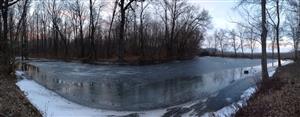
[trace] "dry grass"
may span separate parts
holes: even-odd
[[[16,83],[16,79],[15,76],[5,76],[0,74],[0,117],[40,117],[42,116],[36,108],[29,102],[25,96],[15,84]]]

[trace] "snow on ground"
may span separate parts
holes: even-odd
[[[25,75],[25,73],[21,71],[17,71],[15,72],[16,76],[17,76],[21,78],[26,78]]]

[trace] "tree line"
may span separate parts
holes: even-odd
[[[248,7],[245,10],[248,17],[245,23],[240,23],[244,27],[249,29],[253,28],[256,29],[253,34],[257,34],[260,38],[259,42],[261,45],[262,52],[261,59],[262,75],[263,81],[267,80],[269,76],[268,74],[267,61],[267,40],[270,39],[272,43],[272,54],[276,45],[277,53],[278,66],[281,67],[280,39],[282,36],[286,36],[292,39],[294,48],[295,57],[296,61],[298,57],[298,49],[300,37],[300,0],[262,0],[258,1],[246,0],[241,0],[240,6],[246,5]],[[255,11],[250,12],[253,8],[259,8],[259,15]],[[283,22],[282,20],[284,15],[286,20]]]
[[[197,54],[202,41],[210,24],[211,18],[206,10],[202,10],[188,3],[187,0],[163,0],[159,1],[135,0],[116,0],[109,2],[102,0],[91,0],[87,1],[77,0],[21,0],[15,3],[17,4],[7,9],[8,17],[8,26],[10,30],[6,30],[9,36],[5,39],[10,40],[12,53],[25,59],[32,57],[61,58],[66,59],[97,60],[111,60],[121,62],[133,61],[146,62],[177,59],[191,58]]]
[[[244,3],[236,8],[241,14],[243,20],[239,21],[232,21],[232,24],[236,24],[236,29],[216,29],[213,35],[206,38],[207,44],[209,48],[218,48],[222,56],[224,51],[229,49],[233,51],[235,56],[237,56],[237,51],[244,55],[245,48],[250,50],[250,54],[253,59],[254,49],[260,46],[261,42],[260,38],[261,32],[261,19],[258,18],[262,16],[259,13],[259,8],[260,2],[242,1]],[[280,59],[281,58],[280,51],[280,42],[283,38],[292,40],[292,42],[294,49],[294,57],[296,60],[298,56],[298,52],[297,52],[299,44],[298,45],[299,35],[296,34],[299,33],[299,2],[296,0],[287,0],[289,1],[281,0],[269,0],[266,5],[266,16],[267,28],[268,32],[267,35],[268,44],[268,48],[272,48],[272,58],[278,58],[278,65],[281,66]]]

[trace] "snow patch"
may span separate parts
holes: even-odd
[[[23,76],[25,73],[21,71],[17,71],[14,73],[18,76]]]
[[[26,75],[25,77],[26,73],[22,71],[16,71],[15,74],[16,76],[22,79],[25,79],[26,77]]]
[[[228,106],[224,107],[221,109],[215,112],[210,112],[206,113],[200,117],[230,117],[234,115],[239,109],[245,105],[246,105],[247,100],[251,97],[251,95],[255,93],[256,91],[256,87],[252,87],[248,88],[246,91],[245,90],[241,96],[241,100]]]

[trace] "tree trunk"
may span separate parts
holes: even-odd
[[[280,48],[279,39],[279,35],[280,21],[280,17],[279,4],[279,0],[276,0],[276,6],[277,20],[276,31],[276,35],[277,49],[278,57],[277,55],[278,61],[278,67],[281,67],[281,59]]]
[[[119,33],[118,48],[118,61],[120,62],[124,62],[124,40],[125,24],[126,16],[125,12],[126,14],[126,8],[125,10],[124,4],[125,0],[121,0],[119,5],[120,5],[121,18],[120,25]]]
[[[2,36],[0,44],[1,51],[0,55],[1,59],[1,65],[2,65],[0,69],[0,72],[5,74],[7,75],[11,73],[12,71],[10,63],[10,59],[11,59],[9,47],[8,38],[8,0],[7,0],[5,1],[4,2],[4,8],[0,11],[2,11],[3,29]]]
[[[262,49],[261,63],[262,71],[262,77],[263,81],[267,80],[269,78],[267,64],[267,58],[266,45],[267,33],[267,29],[266,24],[267,26],[266,19],[266,0],[261,0],[261,8],[262,22],[261,27],[262,25],[261,41],[262,46],[261,50]]]
[[[81,54],[80,52],[80,58],[84,57],[85,55],[84,41],[83,37],[84,39],[83,30],[83,24],[81,15],[80,13],[79,20],[79,26],[80,40],[80,50]]]
[[[118,0],[115,0],[115,2],[113,12],[111,21],[109,26],[108,41],[106,52],[106,57],[108,58],[110,55],[110,50],[112,38],[111,37],[112,26],[114,21],[116,11],[118,3]]]
[[[144,6],[142,1],[141,6],[141,10],[142,10],[140,14],[140,40],[141,48],[140,47],[141,51],[140,49],[142,57],[143,60],[145,56],[144,49],[144,29],[143,18],[143,14]]]
[[[96,60],[97,58],[97,53],[95,45],[95,38],[94,40],[95,36],[94,37],[95,29],[94,20],[93,9],[93,5],[92,0],[90,0],[90,38],[91,44],[91,48],[90,52],[91,50],[91,55],[89,55],[93,58],[92,59]]]

